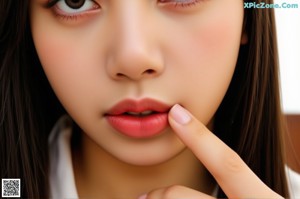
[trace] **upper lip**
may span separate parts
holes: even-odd
[[[141,113],[145,111],[152,111],[161,113],[163,112],[167,112],[170,110],[170,106],[162,102],[157,101],[152,99],[146,98],[140,100],[130,99],[126,99],[121,101],[115,105],[110,109],[108,111],[106,114],[107,115],[119,115],[129,112]]]

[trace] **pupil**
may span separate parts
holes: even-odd
[[[82,7],[85,1],[86,0],[65,0],[66,4],[71,8],[74,9],[78,9]]]

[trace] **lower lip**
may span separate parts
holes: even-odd
[[[155,136],[161,133],[168,125],[168,117],[167,113],[157,113],[147,116],[139,117],[128,115],[107,115],[106,118],[109,124],[116,130],[124,135],[134,138],[147,138]]]

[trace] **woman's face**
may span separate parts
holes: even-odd
[[[167,122],[167,114],[170,107],[176,103],[180,104],[192,112],[203,124],[208,124],[212,119],[225,94],[230,82],[234,71],[242,36],[243,14],[243,1],[233,0],[85,0],[62,0],[58,1],[38,0],[31,0],[31,23],[32,33],[37,52],[43,67],[52,87],[60,101],[71,116],[88,136],[101,148],[120,160],[134,165],[151,165],[161,163],[168,160],[183,151],[185,147],[172,131]]]

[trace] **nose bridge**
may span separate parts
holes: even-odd
[[[139,79],[147,74],[157,74],[159,71],[160,63],[158,62],[157,55],[151,32],[148,25],[150,17],[146,8],[139,0],[137,1],[127,0],[119,6],[114,19],[115,24],[114,26],[114,30],[116,37],[113,43],[113,51],[111,56],[112,60],[110,66],[110,74],[115,77],[119,76],[126,77],[132,79]]]
[[[141,37],[144,31],[144,24],[141,23],[142,19],[145,23],[146,22],[145,17],[139,8],[139,7],[134,4],[132,5],[134,6],[128,6],[127,4],[128,9],[122,9],[122,11],[120,11],[119,22],[119,35],[120,43],[122,47],[131,47],[129,46],[135,47],[132,45],[139,42],[140,43],[142,39]]]
[[[128,5],[129,2],[134,2],[126,0],[128,1],[127,5],[124,5],[123,9],[119,9],[118,14],[119,12],[116,25],[116,31],[118,31],[118,39],[117,37],[118,43],[118,49],[119,53],[124,53],[132,51],[132,53],[136,53],[146,47],[147,33],[146,29],[147,17],[146,13],[141,8],[137,3]]]

